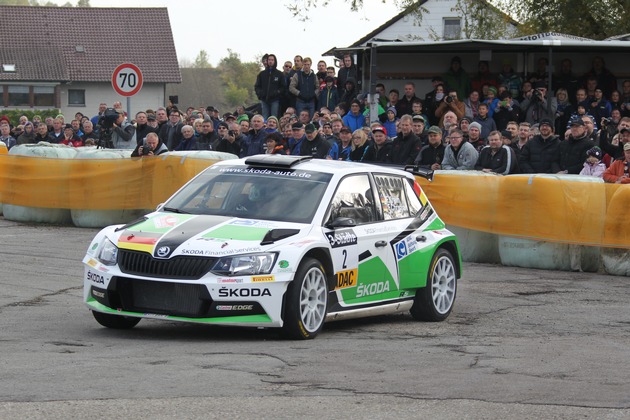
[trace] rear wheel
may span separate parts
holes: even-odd
[[[140,322],[141,318],[132,317],[128,317],[103,313],[102,312],[92,311],[92,313],[97,322],[103,326],[114,329],[131,329]]]
[[[426,287],[418,290],[412,307],[410,311],[412,316],[417,320],[437,322],[445,320],[449,315],[453,307],[455,301],[457,288],[457,280],[456,267],[454,259],[450,252],[440,247],[435,254],[431,262],[429,274],[427,281]]]
[[[289,286],[286,295],[284,313],[284,324],[282,328],[283,335],[292,339],[312,339],[317,335],[323,326],[327,310],[328,288],[327,279],[323,266],[317,259],[307,258],[301,262],[294,279]]]

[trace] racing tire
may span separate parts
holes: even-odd
[[[432,258],[426,286],[417,290],[413,305],[410,311],[413,318],[420,321],[439,322],[445,320],[449,315],[452,310],[455,301],[457,288],[457,273],[455,261],[451,253],[447,250],[443,248],[439,248]]]
[[[285,299],[284,320],[282,331],[282,336],[289,339],[303,340],[315,338],[322,328],[327,314],[328,298],[328,284],[326,274],[322,265],[318,260],[311,258],[306,258],[301,263],[292,282],[288,286]]]
[[[137,325],[140,322],[141,318],[132,317],[128,317],[103,313],[102,312],[92,311],[93,316],[99,324],[105,327],[115,329],[130,329]]]

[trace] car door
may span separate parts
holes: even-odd
[[[386,261],[390,258],[388,238],[392,235],[382,225],[382,218],[374,201],[375,193],[370,179],[367,174],[349,176],[341,180],[331,202],[329,210],[329,222],[339,218],[351,218],[356,222],[356,226],[324,230],[330,244],[335,277],[335,292],[340,308],[380,301],[384,293],[395,290],[395,283],[388,270]]]

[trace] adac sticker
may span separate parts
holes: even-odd
[[[347,270],[336,273],[336,289],[343,289],[347,288],[356,287],[357,283],[358,273],[358,269],[353,269]]]

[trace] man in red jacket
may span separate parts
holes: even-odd
[[[624,157],[619,159],[615,160],[608,169],[604,172],[603,177],[604,181],[608,183],[629,184],[630,182],[630,176],[629,172],[630,162],[630,143],[625,143],[623,147],[624,153]]]

